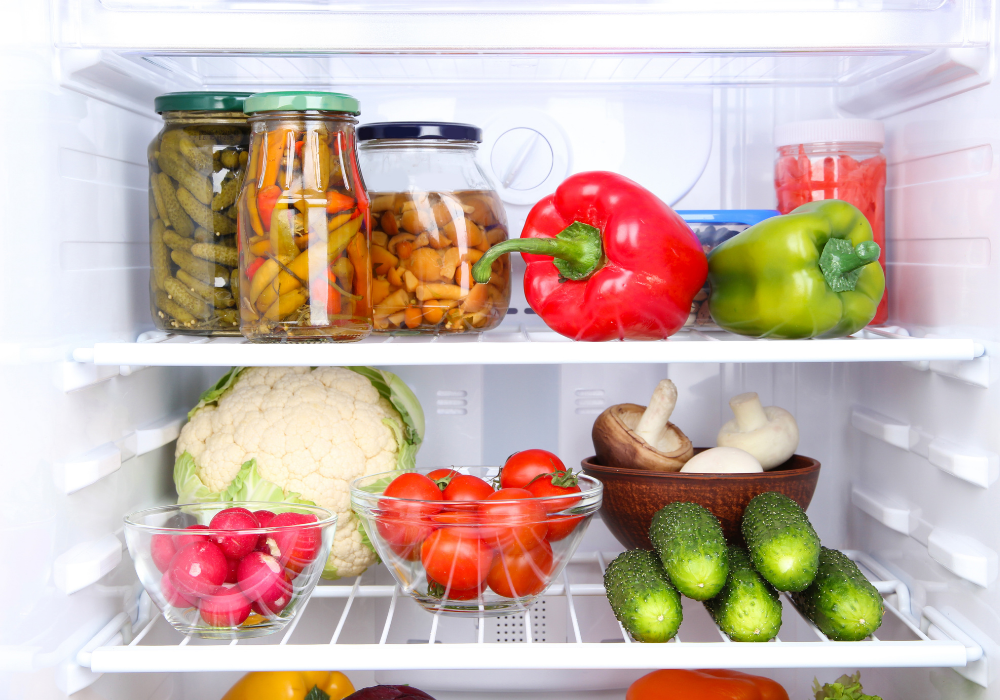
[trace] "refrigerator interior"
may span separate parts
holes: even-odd
[[[244,670],[291,667],[297,654],[349,672],[356,685],[406,681],[440,698],[618,698],[642,670],[675,664],[756,669],[783,682],[792,698],[807,698],[814,675],[825,681],[863,666],[865,689],[885,697],[998,699],[1000,509],[997,366],[998,304],[999,197],[1000,89],[994,82],[995,7],[987,0],[772,0],[742,12],[742,3],[708,0],[694,8],[678,2],[491,2],[473,10],[450,0],[411,6],[391,0],[347,3],[155,0],[56,0],[0,7],[5,135],[2,145],[5,267],[0,347],[5,445],[1,474],[9,497],[0,528],[13,551],[0,578],[0,599],[14,602],[0,633],[0,698],[215,700]],[[889,327],[880,335],[791,345],[688,331],[665,343],[589,345],[559,342],[529,310],[515,274],[512,311],[499,329],[473,342],[384,341],[296,348],[195,340],[150,332],[146,146],[162,125],[151,99],[164,91],[208,88],[261,89],[340,89],[361,99],[361,122],[406,119],[462,120],[485,128],[479,160],[497,182],[515,235],[531,206],[570,173],[604,168],[630,176],[678,209],[773,208],[773,127],[790,120],[841,116],[886,120]],[[403,376],[422,401],[428,426],[418,466],[497,464],[516,449],[553,449],[571,466],[591,454],[590,425],[606,405],[646,401],[657,380],[670,376],[681,391],[675,418],[696,445],[712,445],[730,396],[749,390],[795,414],[801,430],[800,452],[824,463],[809,515],[825,545],[854,551],[900,615],[888,615],[880,640],[927,640],[923,646],[851,649],[818,639],[787,603],[780,644],[724,645],[700,605],[688,605],[678,646],[627,645],[602,596],[585,593],[621,546],[596,519],[568,576],[581,595],[555,591],[525,617],[485,622],[434,617],[391,595],[391,579],[382,566],[316,595],[287,645],[276,637],[227,646],[183,640],[150,611],[121,542],[123,514],[172,500],[173,439],[198,394],[231,364],[379,364]],[[532,653],[528,644],[552,644],[554,658]]]

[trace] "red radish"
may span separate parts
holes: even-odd
[[[250,552],[239,564],[237,579],[241,590],[251,599],[259,598],[263,593],[279,584],[284,575],[284,569],[273,556],[259,552]]]
[[[195,542],[179,550],[172,560],[168,569],[173,582],[180,593],[188,597],[200,597],[210,593],[225,581],[228,569],[226,558],[218,547],[210,542]]]
[[[290,512],[277,514],[270,523],[269,528],[288,528],[271,534],[277,549],[279,562],[292,574],[297,575],[315,558],[321,545],[321,530],[317,528],[288,527],[308,523],[317,522],[317,516]]]
[[[176,549],[179,550],[192,543],[208,541],[208,535],[192,533],[190,534],[184,534],[175,536]],[[186,527],[185,530],[189,530],[193,531],[200,530],[207,530],[208,526],[197,524]]]
[[[209,525],[211,530],[243,530],[259,528],[259,523],[252,513],[244,508],[235,507],[222,510],[213,517]],[[222,535],[213,535],[209,538],[221,548],[226,557],[233,559],[240,559],[251,552],[257,544],[259,535],[254,533],[247,534]]]
[[[153,562],[157,569],[161,572],[166,571],[169,565],[171,560],[176,553],[177,546],[172,535],[153,535],[151,539],[151,554]]]
[[[275,516],[273,512],[266,510],[253,511],[253,514],[257,520],[261,528],[265,528],[268,527],[270,522]],[[268,551],[263,547],[265,547],[267,535],[261,534],[259,538],[255,549],[259,551]]]
[[[182,608],[187,608],[195,605],[197,599],[192,600],[181,594],[176,588],[170,576],[170,572],[166,572],[161,576],[160,588],[161,592],[167,603],[175,607]]]
[[[292,600],[293,587],[288,573],[283,573],[281,579],[272,587],[264,591],[252,604],[252,608],[259,614],[266,616],[276,615],[282,612]]]
[[[227,559],[227,573],[225,583],[231,584],[238,582],[238,570],[241,560],[231,559]]]
[[[250,602],[244,595],[238,587],[231,587],[219,586],[199,601],[199,609],[202,619],[209,625],[215,627],[230,627],[240,625],[250,615]]]

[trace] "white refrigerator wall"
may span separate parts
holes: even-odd
[[[4,138],[0,143],[4,304],[0,309],[0,380],[5,443],[0,471],[10,502],[0,513],[0,535],[13,549],[0,576],[0,599],[17,602],[0,629],[0,697],[48,700],[93,680],[73,662],[77,650],[117,611],[136,616],[137,584],[119,540],[124,513],[171,499],[172,429],[219,369],[98,367],[70,362],[72,348],[99,340],[134,340],[149,324],[146,146],[161,124],[151,109],[151,95],[192,85],[162,72],[136,73],[134,60],[56,49],[71,22],[48,15],[88,3],[24,3],[2,11]],[[750,389],[795,413],[803,430],[800,451],[824,462],[810,516],[827,545],[869,550],[910,586],[914,614],[927,602],[972,622],[991,656],[1000,634],[996,552],[1000,550],[996,366],[984,359],[964,364],[621,365],[392,367],[414,387],[428,415],[428,434],[421,465],[496,464],[515,450],[533,446],[557,450],[571,466],[591,453],[590,426],[603,407],[625,401],[644,403],[657,380],[669,375],[682,390],[675,419],[698,445],[711,445],[718,426],[729,418],[728,397]],[[803,59],[800,75],[813,68],[825,79],[747,87],[584,79],[516,82],[517,73],[572,66],[573,58],[491,58],[479,68],[480,85],[434,80],[434,65],[403,55],[394,71],[414,76],[413,84],[354,84],[344,89],[361,98],[364,121],[410,118],[471,121],[486,127],[483,166],[502,177],[506,163],[487,149],[505,130],[526,125],[547,137],[550,171],[507,211],[515,234],[533,201],[570,172],[609,168],[630,175],[679,208],[771,208],[772,127],[796,119],[844,115],[837,103],[855,87],[829,88],[827,59]],[[974,337],[995,355],[998,330],[997,209],[1000,87],[994,84],[888,117],[890,321],[913,332]],[[238,674],[213,676],[107,675],[73,697],[214,700]],[[947,669],[864,672],[888,697],[1000,699],[998,684],[986,691]],[[256,72],[250,57],[227,73],[225,57],[216,62],[211,85],[273,87],[289,81],[337,89],[340,85],[275,60]],[[813,672],[775,670],[794,697],[805,697]],[[605,529],[595,522],[584,547],[615,549]],[[517,314],[506,325],[535,324],[515,283]],[[359,639],[377,632],[375,608],[362,614]],[[594,700],[621,696],[621,692],[594,691]],[[500,68],[504,78],[491,85],[489,71]],[[358,682],[371,682],[373,674],[353,674]]]

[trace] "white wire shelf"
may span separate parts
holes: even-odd
[[[714,625],[701,604],[686,600],[684,621],[677,637],[668,644],[635,644],[612,616],[600,579],[607,560],[600,552],[576,556],[562,581],[549,587],[532,609],[504,618],[453,618],[426,613],[393,585],[363,584],[318,586],[306,607],[284,633],[238,643],[197,640],[175,633],[157,613],[127,645],[112,622],[76,659],[96,672],[157,672],[339,669],[343,670],[588,669],[713,668],[960,667],[981,658],[984,651],[934,609],[925,606],[921,621],[911,618],[908,590],[865,554],[850,552],[885,598],[886,615],[877,636],[858,642],[831,642],[785,599],[781,636],[770,643],[733,643]],[[506,630],[516,625],[519,631],[512,637]]]
[[[99,365],[144,366],[261,366],[404,365],[664,363],[855,362],[892,361],[968,361],[984,355],[984,347],[974,340],[961,338],[912,338],[878,329],[867,330],[855,337],[827,340],[755,340],[727,333],[684,331],[664,341],[588,343],[571,341],[547,330],[520,329],[454,336],[372,336],[358,343],[263,344],[246,342],[243,338],[208,338],[155,332],[143,334],[136,343],[100,343],[73,351],[74,361]]]

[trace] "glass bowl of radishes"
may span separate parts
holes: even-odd
[[[292,621],[311,594],[323,570],[333,541],[337,515],[317,506],[262,502],[216,502],[165,506],[136,512],[125,518],[125,539],[141,583],[170,624],[183,634],[212,639],[233,639],[263,636],[279,630]]]
[[[527,450],[511,456],[502,468],[470,467],[382,473],[356,479],[351,486],[352,508],[361,520],[366,533],[403,592],[429,611],[463,615],[501,615],[527,608],[551,583],[559,583],[560,575],[579,544],[594,513],[601,507],[603,486],[597,479],[568,471],[556,455],[543,450]]]

